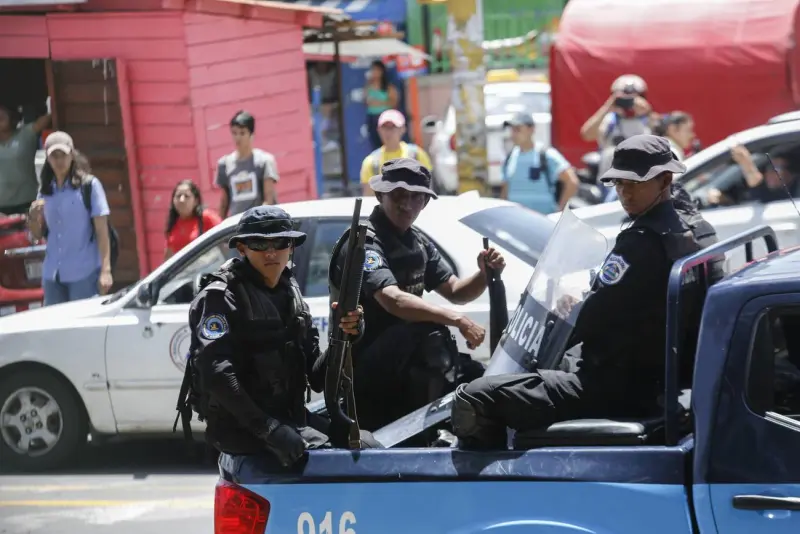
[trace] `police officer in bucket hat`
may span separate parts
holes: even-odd
[[[318,330],[312,323],[308,305],[303,300],[296,280],[288,266],[294,248],[306,242],[306,234],[296,230],[289,214],[277,206],[259,206],[247,210],[241,217],[229,247],[238,251],[240,256],[227,262],[217,271],[202,278],[199,291],[190,308],[189,323],[192,335],[187,370],[191,389],[188,403],[207,424],[206,438],[219,451],[231,454],[256,454],[262,451],[283,466],[290,466],[300,458],[306,449],[330,446],[328,438],[320,429],[311,427],[305,406],[310,388],[319,392],[324,388],[324,357],[320,351]],[[362,328],[360,309],[341,319],[341,326],[347,334],[358,335]]]
[[[501,272],[506,262],[498,251],[491,248],[477,253],[477,268],[474,274],[462,279],[456,276],[442,257],[435,244],[413,225],[423,209],[437,196],[431,187],[431,174],[427,168],[414,159],[401,158],[385,162],[380,173],[368,180],[379,202],[366,222],[368,228],[361,300],[368,328],[359,344],[353,348],[355,394],[361,428],[374,430],[452,391],[458,383],[471,380],[483,374],[483,365],[460,353],[448,327],[457,327],[469,346],[475,348],[484,341],[485,329],[460,313],[430,303],[422,299],[423,292],[435,291],[452,303],[465,304],[478,298],[486,288],[486,265]],[[348,229],[336,244],[332,257],[329,278],[332,299],[336,299],[344,261],[341,248],[347,241]],[[476,249],[482,245],[477,239]]]
[[[612,167],[600,178],[606,185],[616,187],[622,206],[631,219],[617,237],[613,249],[598,272],[593,293],[587,297],[577,318],[574,333],[576,344],[582,342],[580,358],[562,360],[562,370],[538,370],[525,374],[484,377],[456,390],[452,416],[454,431],[462,448],[504,448],[506,441],[506,427],[521,431],[544,428],[561,420],[620,417],[628,418],[647,417],[659,414],[658,398],[663,389],[666,342],[666,303],[669,274],[674,262],[718,241],[713,227],[704,220],[685,191],[672,184],[674,174],[685,172],[685,166],[677,160],[665,138],[649,135],[636,135],[622,142],[615,149]],[[684,286],[682,311],[686,354],[694,354],[691,340],[696,343],[700,314],[699,284],[695,282]],[[710,271],[712,282],[722,276],[721,264],[715,262]],[[692,375],[682,377],[685,388]]]

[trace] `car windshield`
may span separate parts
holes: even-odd
[[[550,94],[545,92],[534,92],[512,91],[504,90],[501,92],[487,92],[485,95],[485,107],[487,116],[511,114],[519,112],[540,113],[550,113],[551,105]]]
[[[464,224],[476,232],[488,238],[524,261],[531,266],[535,266],[545,247],[552,233],[555,223],[545,216],[519,205],[506,205],[485,209],[471,214],[459,220]]]

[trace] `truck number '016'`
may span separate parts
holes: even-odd
[[[338,523],[338,531],[334,531],[333,524],[333,513],[329,510],[319,524],[319,530],[317,530],[315,521],[312,515],[308,512],[304,512],[298,517],[297,526],[297,534],[356,534],[355,529],[351,527],[356,524],[356,518],[354,513],[347,511],[341,514]]]

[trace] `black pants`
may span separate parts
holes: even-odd
[[[519,431],[545,428],[557,422],[575,419],[600,418],[639,418],[652,416],[656,408],[655,388],[658,378],[645,373],[628,372],[618,367],[587,367],[581,359],[567,355],[563,358],[558,370],[538,370],[532,373],[499,375],[483,377],[457,389],[452,411],[453,431],[465,448],[506,448],[506,427]]]
[[[379,149],[382,145],[381,139],[378,133],[378,121],[379,115],[368,114],[366,124],[367,122],[367,128],[369,143],[372,150],[370,151]]]
[[[556,370],[542,370],[531,373],[523,374],[486,376],[458,388],[452,410],[453,431],[465,448],[504,448],[506,440],[506,427],[520,431],[545,427],[559,421],[584,417],[587,406],[582,400],[584,388],[579,374]]]
[[[354,377],[357,412],[360,426],[368,430],[375,430],[453,391],[458,384],[471,381],[483,375],[485,366],[458,352],[456,343],[447,327],[432,323],[405,323],[390,327],[366,348],[358,347],[358,353],[354,355]]]

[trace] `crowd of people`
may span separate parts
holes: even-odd
[[[678,160],[682,161],[702,148],[696,135],[694,119],[690,113],[678,110],[662,113],[655,111],[647,99],[648,88],[646,83],[639,75],[622,75],[612,84],[610,95],[604,103],[581,127],[581,136],[583,140],[596,143],[601,156],[597,174],[601,175],[611,166],[614,150],[621,142],[635,135],[652,134],[663,137],[669,142],[672,151]],[[763,170],[759,170],[758,162],[746,147],[737,142],[733,142],[730,151],[731,160],[738,165],[744,179],[745,191],[735,190],[737,195],[728,194],[711,187],[702,200],[708,206],[732,205],[744,199],[768,202],[787,198],[787,191],[793,198],[800,194],[793,163],[788,155],[778,155],[773,157],[774,166],[762,166]],[[618,200],[615,189],[610,189],[605,198],[606,202]]]
[[[68,132],[47,130],[51,122],[48,98],[48,113],[32,122],[23,123],[21,116],[13,107],[0,106],[0,217],[26,216],[32,242],[45,242],[42,282],[45,306],[107,294],[114,284],[113,272],[118,251],[118,237],[110,222],[111,211],[102,182],[102,177],[93,176],[89,159],[79,151]],[[227,216],[241,213],[254,206],[277,203],[275,185],[279,178],[274,155],[254,147],[255,118],[247,111],[237,111],[230,122],[234,150],[218,160],[215,184],[223,191],[218,212],[204,205],[200,186],[190,178],[179,181],[173,189],[165,226],[164,259],[168,259],[202,234],[217,225]],[[45,157],[39,176],[36,170],[36,154],[41,147]]]

